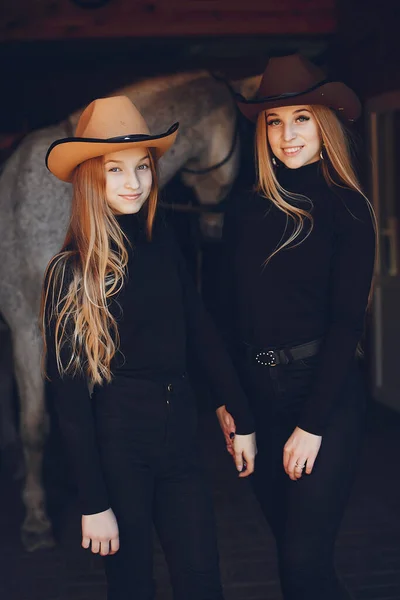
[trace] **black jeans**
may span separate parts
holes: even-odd
[[[112,507],[118,521],[120,533],[120,549],[115,555],[104,558],[108,587],[108,600],[153,600],[155,593],[152,571],[152,531],[154,523],[166,556],[175,600],[222,600],[216,534],[211,496],[204,476],[197,440],[197,415],[194,397],[187,378],[184,376],[162,383],[119,377],[111,384],[95,392],[96,421],[103,466]]]
[[[329,425],[323,435],[321,448],[311,475],[304,474],[299,481],[291,481],[283,469],[283,447],[297,425],[297,420],[312,385],[318,363],[318,356],[271,368],[241,364],[240,368],[243,382],[251,400],[256,419],[258,452],[253,480],[254,489],[264,514],[274,534],[277,546],[281,585],[285,600],[337,600],[352,599],[350,595],[338,578],[334,566],[334,545],[358,465],[363,435],[365,418],[365,396],[363,383],[356,363],[351,367],[331,417]]]

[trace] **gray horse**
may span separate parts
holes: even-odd
[[[42,457],[47,425],[44,397],[44,383],[41,374],[41,344],[38,328],[38,314],[43,274],[49,260],[60,248],[67,228],[70,210],[71,188],[53,177],[45,168],[44,161],[46,150],[52,141],[72,134],[80,113],[72,114],[64,123],[31,133],[25,138],[6,164],[0,180],[0,310],[11,332],[14,368],[20,403],[20,437],[23,449],[25,466],[25,480],[23,494],[26,514],[22,529],[23,543],[28,550],[51,546],[53,542],[50,523],[45,510],[45,501],[41,478]],[[183,166],[195,171],[218,164],[229,155],[229,160],[218,168],[202,174],[184,172],[185,183],[193,188],[201,204],[217,203],[225,196],[236,175],[239,157],[239,148],[237,143],[231,153],[236,119],[234,102],[227,87],[204,71],[149,79],[114,93],[128,95],[140,109],[153,133],[163,131],[175,121],[179,121],[181,126],[176,143],[160,162],[160,182],[163,187]],[[250,78],[237,87],[244,94],[255,88],[258,82]]]

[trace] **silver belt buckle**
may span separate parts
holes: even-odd
[[[275,351],[271,350],[267,351],[260,351],[255,355],[255,359],[257,363],[263,366],[266,366],[273,367],[277,366],[277,357]]]

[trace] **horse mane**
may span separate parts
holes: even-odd
[[[210,76],[210,74],[204,70],[203,71],[199,71],[168,74],[145,78],[137,81],[132,84],[125,86],[111,95],[115,95],[127,93],[134,93],[138,88],[142,93],[159,92],[186,84],[200,78]]]
[[[166,74],[139,79],[133,83],[119,88],[107,95],[112,96],[125,95],[131,98],[139,93],[143,95],[152,94],[159,94],[177,87],[188,84],[199,79],[206,77],[210,77],[210,73],[204,70],[197,70],[199,71]],[[84,108],[82,107],[68,116],[69,125],[74,129]]]

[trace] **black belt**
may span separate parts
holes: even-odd
[[[317,339],[304,344],[299,345],[289,348],[274,349],[268,348],[257,348],[244,343],[244,349],[248,360],[253,364],[261,366],[274,367],[280,364],[285,365],[295,361],[311,357],[317,354],[322,344],[322,339]]]

